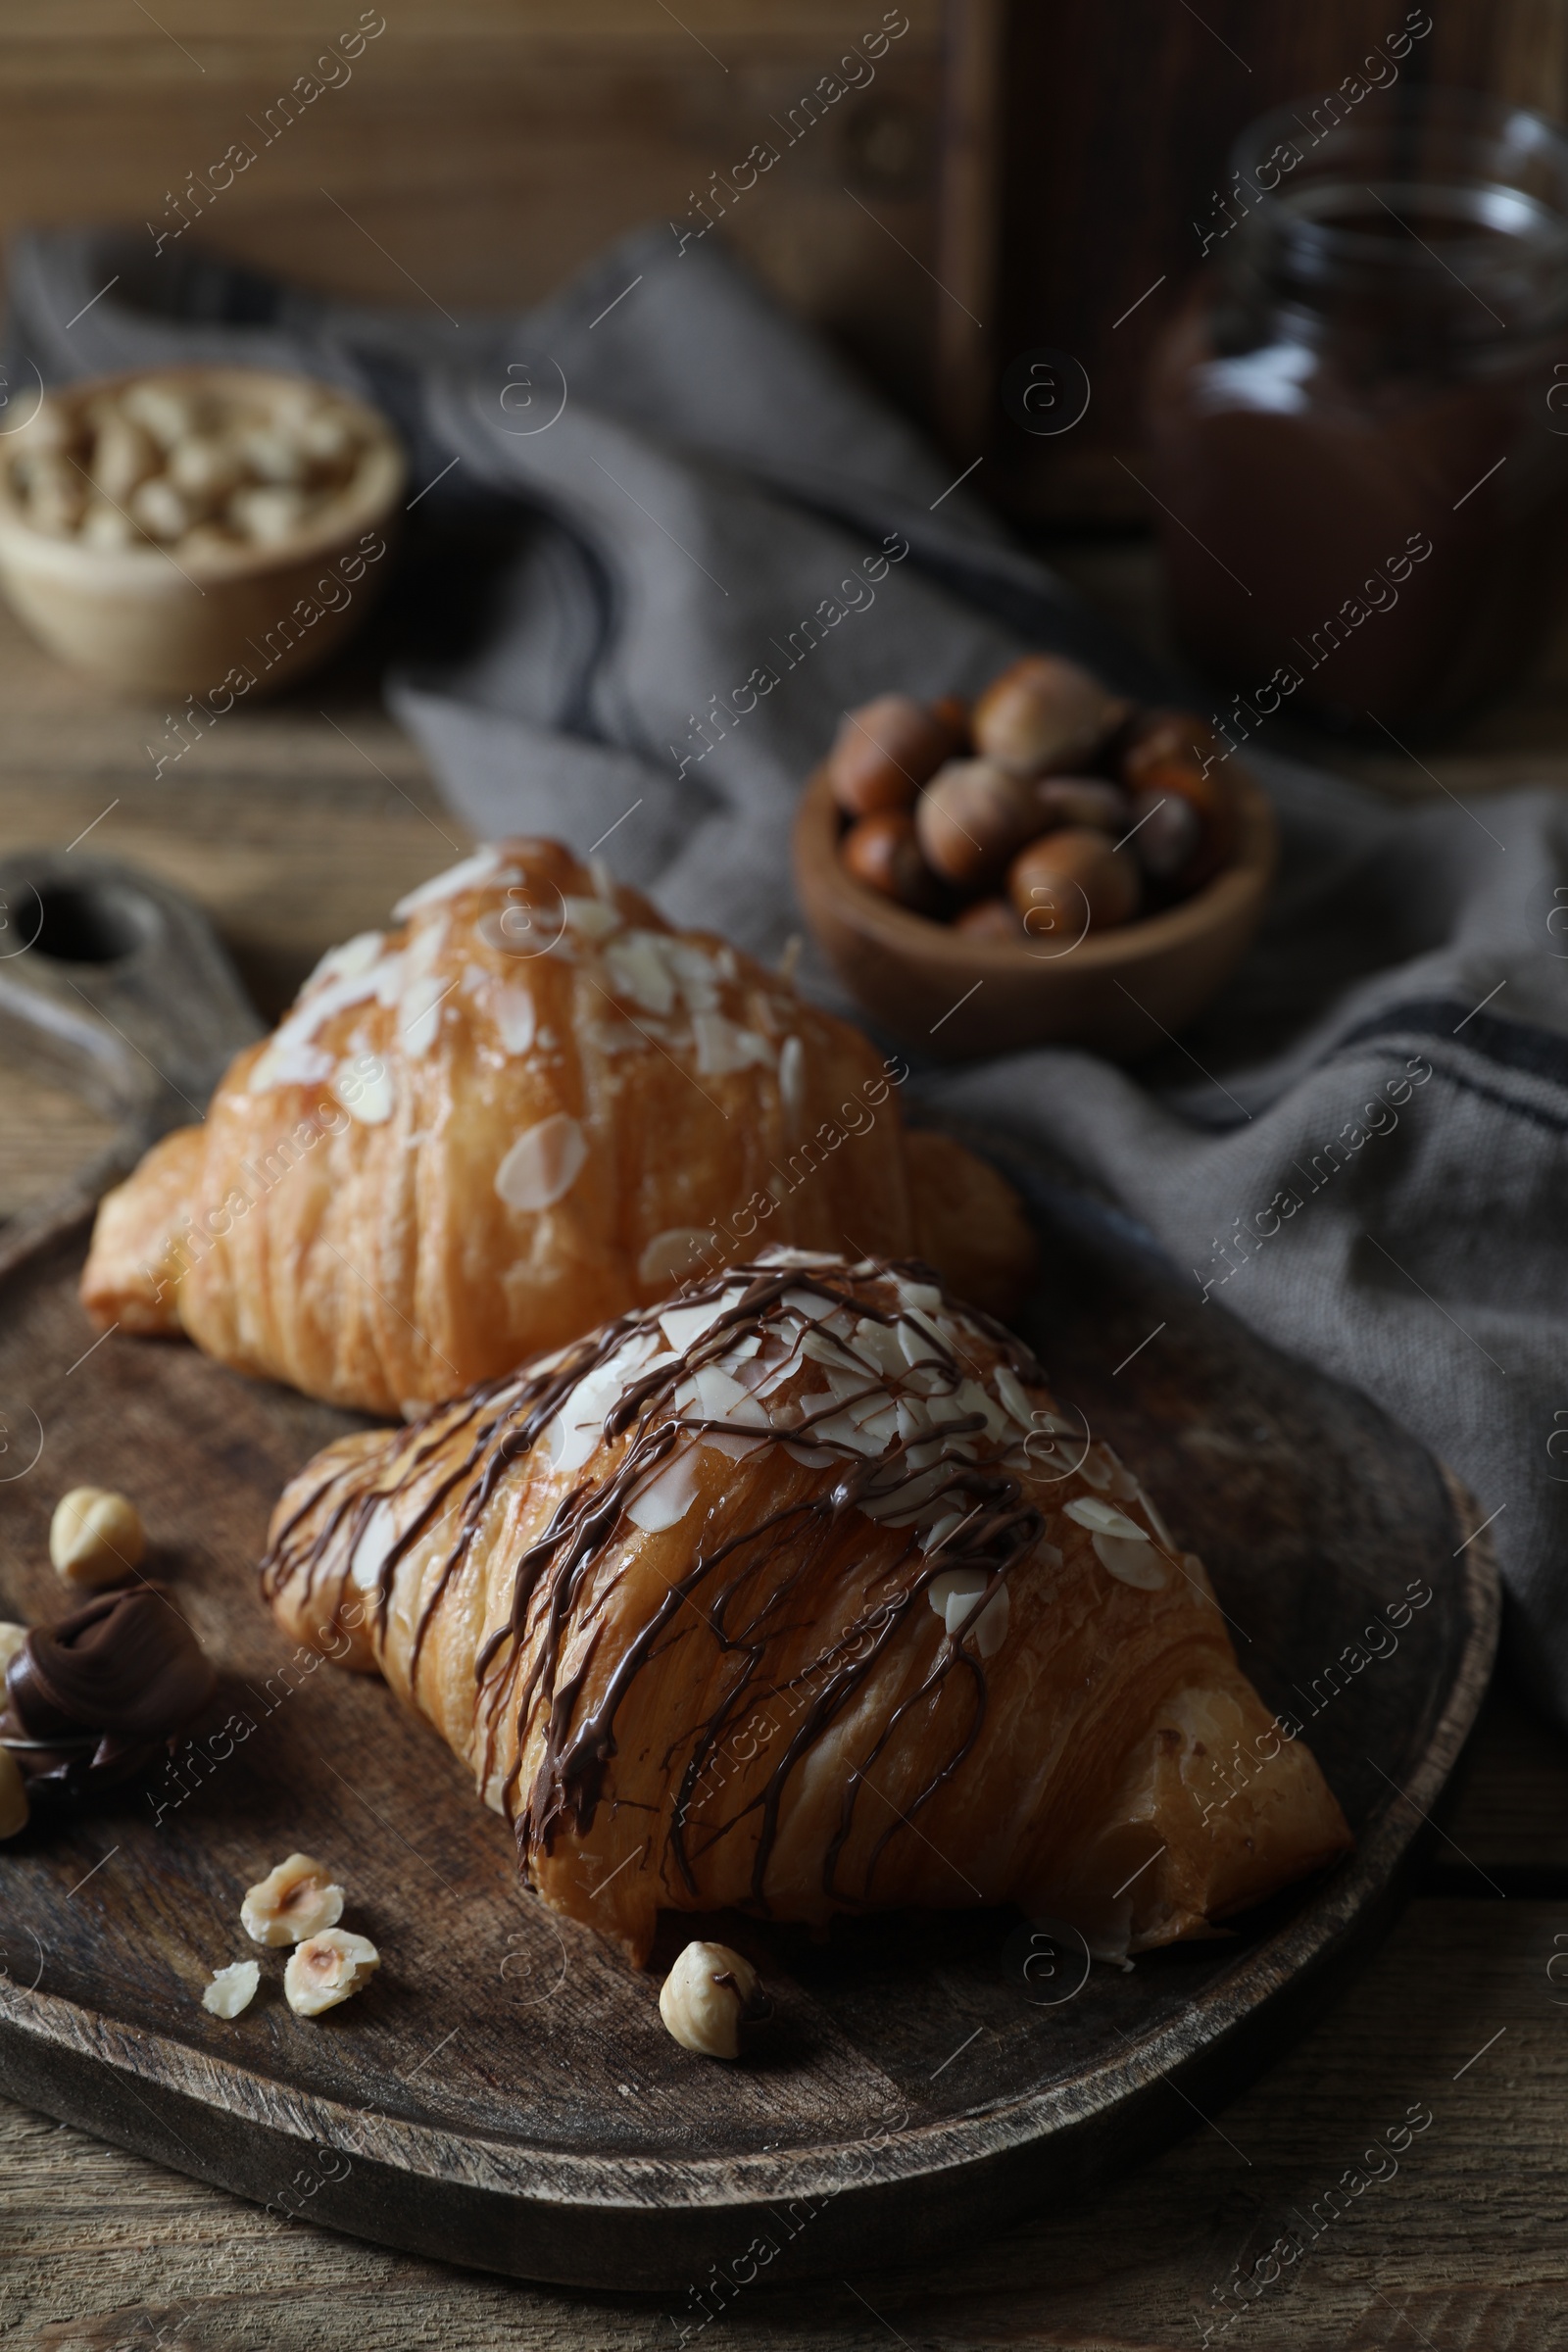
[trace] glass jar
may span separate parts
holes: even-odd
[[[1157,348],[1150,379],[1147,419],[1174,626],[1183,651],[1261,716],[1290,703],[1339,726],[1403,732],[1441,726],[1500,686],[1532,654],[1553,613],[1568,502],[1568,139],[1540,116],[1477,95],[1397,87],[1351,102],[1342,94],[1282,108],[1251,126],[1235,148],[1232,191],[1200,228],[1210,265]]]

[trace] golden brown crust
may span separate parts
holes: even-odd
[[[206,1152],[204,1129],[187,1127],[171,1132],[150,1149],[130,1178],[109,1192],[99,1205],[89,1253],[80,1281],[80,1298],[89,1316],[101,1330],[116,1324],[123,1331],[149,1336],[172,1336],[180,1330],[173,1284],[169,1271],[171,1245],[186,1215]]]
[[[341,1628],[466,1763],[483,1797],[513,1820],[525,1871],[549,1902],[645,1956],[660,1908],[747,1907],[805,1922],[865,1907],[1014,1902],[1076,1922],[1097,1950],[1117,1954],[1197,1933],[1345,1849],[1345,1819],[1304,1745],[1285,1740],[1239,1667],[1200,1560],[1175,1548],[1153,1504],[1108,1448],[1078,1440],[1026,1349],[926,1287],[917,1271],[771,1254],[655,1314],[631,1317],[409,1428],[352,1438],[318,1455],[279,1502],[263,1583],[290,1637],[332,1647]]]
[[[865,1038],[710,933],[674,933],[636,892],[613,888],[554,842],[504,842],[408,901],[404,927],[348,944],[324,960],[280,1030],[231,1064],[202,1128],[158,1149],[101,1209],[84,1293],[97,1319],[142,1330],[174,1325],[218,1359],[341,1404],[383,1412],[450,1396],[768,1242],[906,1255],[919,1250],[930,1203],[916,1204],[897,1092],[904,1065],[885,1064]],[[948,1143],[932,1249],[957,1272],[963,1255],[960,1160],[990,1223],[976,1276],[1000,1289],[999,1235],[1026,1249],[1020,1213],[999,1214],[1002,1182]]]

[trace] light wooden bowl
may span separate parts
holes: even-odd
[[[334,386],[324,388],[361,417],[370,445],[352,481],[323,514],[280,544],[189,556],[169,554],[149,543],[110,550],[44,533],[31,525],[11,477],[6,441],[0,439],[0,583],[15,611],[39,642],[62,661],[124,692],[140,696],[217,696],[236,665],[251,674],[247,695],[271,693],[320,665],[359,626],[383,588],[407,477],[402,446],[380,413]],[[197,389],[237,390],[254,399],[298,394],[303,376],[251,368],[195,366],[137,370],[60,386],[50,400],[68,408],[150,374]],[[352,575],[368,533],[384,551]]]
[[[806,917],[836,971],[862,1005],[898,1039],[945,1060],[972,1059],[1046,1043],[1074,1044],[1126,1061],[1153,1049],[1197,1015],[1228,978],[1257,929],[1277,859],[1277,824],[1270,805],[1253,778],[1228,760],[1224,770],[1236,817],[1236,851],[1231,863],[1188,900],[1166,910],[1058,948],[971,939],[947,925],[913,913],[854,880],[839,858],[842,821],[822,768],[813,773],[801,800],[794,832],[795,882]]]

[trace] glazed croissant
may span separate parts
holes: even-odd
[[[882,1061],[866,1039],[711,934],[673,932],[645,900],[548,841],[515,840],[488,848],[400,902],[401,930],[359,937],[325,956],[279,1029],[232,1062],[203,1125],[170,1134],[101,1205],[80,1295],[95,1323],[137,1333],[183,1333],[218,1359],[339,1404],[382,1412],[455,1395],[766,1242],[927,1256],[969,1294],[1004,1308],[1031,1270],[1033,1242],[1011,1188],[949,1137],[905,1131],[894,1091],[907,1068]]]
[[[1114,1956],[1195,1934],[1336,1856],[1350,1842],[1344,1817],[1310,1753],[1280,1731],[1239,1667],[1200,1559],[1181,1551],[1132,1473],[1059,1408],[1028,1351],[989,1318],[954,1305],[923,1267],[776,1250],[397,1429],[355,1435],[328,1447],[290,1485],[274,1515],[263,1588],[287,1634],[384,1676],[466,1762],[484,1800],[513,1822],[523,1875],[551,1904],[646,1958],[660,1912],[739,1908],[814,1923],[849,1908],[1013,1903],[1076,1923],[1097,1951]],[[1215,1768],[1246,1754],[1236,1787]]]

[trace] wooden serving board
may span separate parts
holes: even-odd
[[[406,2249],[537,2279],[668,2290],[678,2326],[694,2330],[742,2284],[897,2260],[991,2230],[1030,2200],[1066,2193],[1203,2121],[1316,2010],[1394,1911],[1405,1863],[1470,1729],[1490,1672],[1497,1618],[1496,1575],[1467,1502],[1430,1457],[1364,1398],[1264,1345],[1214,1304],[1200,1306],[1124,1223],[1032,1180],[1049,1274],[1022,1322],[1061,1393],[1139,1466],[1180,1540],[1207,1560],[1247,1666],[1271,1705],[1308,1716],[1307,1735],[1358,1834],[1356,1853],[1326,1878],[1284,1895],[1228,1938],[1094,1970],[1013,1914],[900,1915],[841,1926],[827,1941],[727,1917],[720,1932],[758,1959],[778,2001],[777,2027],[756,2064],[724,2067],[682,2052],[659,2023],[659,1975],[698,1923],[672,1922],[646,1975],[519,1889],[507,1828],[480,1807],[455,1759],[378,1685],[292,1654],[257,1598],[252,1569],[284,1480],[350,1418],[225,1372],[185,1347],[92,1336],[73,1294],[86,1234],[80,1211],[15,1243],[0,1267],[0,1615],[37,1620],[63,1612],[45,1543],[52,1503],[77,1482],[121,1487],[142,1506],[157,1575],[221,1668],[220,1694],[171,1769],[71,1817],[41,1817],[0,1856],[0,2085],[21,2101],[292,2215]],[[281,1997],[282,1954],[267,1954],[258,2001],[232,2024],[199,2006],[212,1967],[254,1954],[237,1922],[242,1888],[296,1847],[322,1858],[350,1890],[345,1925],[371,1935],[384,1963],[368,1991],[318,2023],[295,2020]],[[1323,1675],[1412,1584],[1432,1590],[1388,1655]]]

